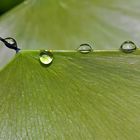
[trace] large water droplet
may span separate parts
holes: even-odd
[[[130,41],[125,41],[125,43],[124,41],[120,47],[121,50],[126,53],[130,53],[136,50],[137,47],[136,46],[134,42]]]
[[[40,55],[40,59],[39,57],[41,63],[45,65],[48,65],[52,63],[53,59],[53,55],[50,51],[44,50],[45,51],[41,51]]]
[[[78,49],[79,52],[85,54],[89,53],[93,51],[92,47],[88,44],[81,44],[79,48]]]

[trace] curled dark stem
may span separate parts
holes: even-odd
[[[17,47],[17,43],[16,40],[10,37],[3,39],[5,38],[0,37],[0,39],[5,45],[7,47],[11,49],[14,49],[16,52],[17,54],[19,52],[20,48]],[[13,41],[13,43],[11,44],[5,40],[7,40],[8,39],[12,39]]]

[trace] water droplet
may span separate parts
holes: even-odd
[[[79,48],[78,49],[79,52],[85,54],[89,53],[93,51],[92,47],[88,44],[81,44]]]
[[[130,53],[136,50],[137,47],[136,46],[134,42],[130,41],[125,41],[125,43],[124,41],[120,47],[121,50],[126,53]]]
[[[16,42],[13,38],[7,37],[9,38],[5,38],[5,41],[12,45],[16,44]]]
[[[8,37],[4,39],[0,37],[0,39],[5,45],[6,46],[11,49],[13,49],[17,52],[15,53],[18,53],[20,49],[17,47],[17,43],[16,40],[10,37]]]
[[[51,63],[53,60],[53,55],[50,51],[46,50],[42,51],[41,51],[40,55],[40,59],[39,57],[41,63],[45,65],[47,65],[51,64]]]

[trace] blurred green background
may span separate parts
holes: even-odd
[[[14,7],[22,2],[24,0],[1,0],[0,3],[0,15],[1,15],[8,11]]]

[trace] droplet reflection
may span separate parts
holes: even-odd
[[[17,43],[16,42],[13,38],[7,37],[9,38],[5,38],[5,41],[12,45]]]
[[[41,51],[40,55],[40,59],[39,57],[41,63],[45,65],[48,65],[52,63],[53,59],[53,55],[50,51],[44,50],[45,51]]]
[[[79,52],[85,54],[89,53],[93,51],[92,47],[88,44],[81,44],[79,48],[78,49]]]
[[[121,50],[126,53],[130,53],[136,50],[137,48],[134,42],[130,41],[125,41],[125,43],[124,41],[120,47]]]

